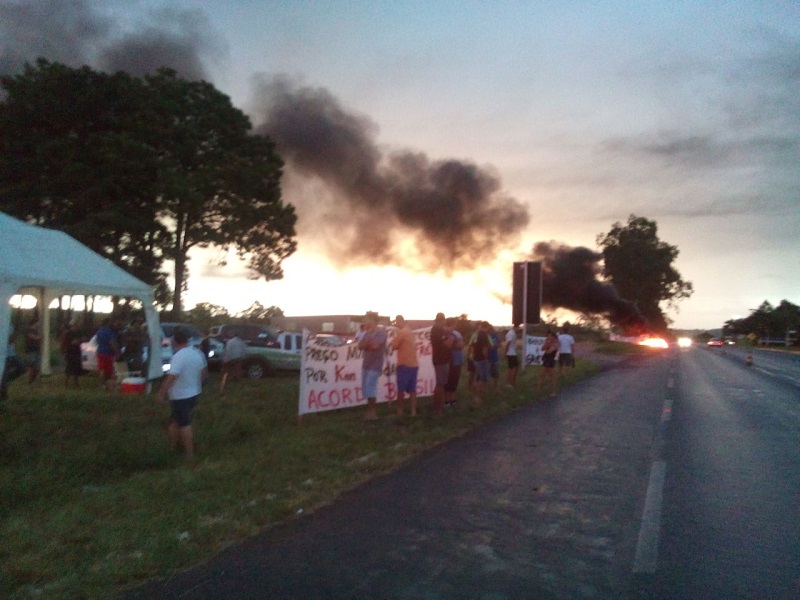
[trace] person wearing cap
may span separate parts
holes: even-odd
[[[418,362],[415,335],[402,315],[397,315],[395,322],[398,331],[390,344],[390,348],[397,351],[397,367],[396,371],[397,387],[397,415],[402,416],[404,412],[404,395],[408,395],[410,404],[411,416],[416,416],[416,391],[418,371]]]
[[[367,400],[365,420],[369,421],[378,420],[376,408],[378,381],[382,371],[387,341],[387,334],[384,328],[378,326],[378,314],[373,312],[368,312],[365,317],[365,325],[364,334],[358,343],[358,347],[362,350],[362,394]]]

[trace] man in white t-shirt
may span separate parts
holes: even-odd
[[[519,326],[515,325],[506,333],[505,340],[505,351],[507,359],[507,364],[508,368],[507,373],[507,387],[514,387],[515,385],[519,369],[519,364],[517,352],[517,333]]]
[[[575,343],[575,339],[569,332],[570,326],[569,322],[565,322],[562,328],[562,333],[558,334],[559,352],[559,374],[565,366],[575,367],[574,347]]]
[[[229,335],[225,345],[223,356],[223,375],[220,386],[220,394],[224,393],[225,386],[228,379],[239,380],[242,375],[242,366],[247,350],[246,343],[234,332]]]
[[[183,446],[187,459],[192,460],[194,455],[193,431],[191,425],[192,411],[202,390],[202,382],[207,374],[207,366],[205,358],[200,350],[188,345],[189,334],[179,326],[174,333],[174,340],[177,351],[172,357],[170,369],[157,393],[157,402],[165,403],[168,394],[171,407],[171,412],[168,433],[170,445],[173,449]]]

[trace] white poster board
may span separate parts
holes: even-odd
[[[545,341],[545,337],[526,335],[525,338],[525,366],[536,365],[542,365],[542,353],[541,349]]]

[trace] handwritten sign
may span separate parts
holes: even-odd
[[[541,349],[546,338],[527,335],[525,337],[526,342],[525,345],[525,366],[534,365],[542,365],[542,353]]]
[[[366,401],[361,389],[363,353],[355,343],[337,346],[331,344],[325,339],[319,340],[308,331],[304,331],[302,360],[301,365],[298,415],[365,405]],[[417,397],[432,396],[435,385],[435,374],[433,369],[430,336],[431,327],[414,330],[419,367],[417,385]],[[391,326],[387,331],[387,347],[382,374],[379,379],[377,403],[395,401],[397,397],[397,381],[396,377],[397,353],[389,348],[398,330]]]

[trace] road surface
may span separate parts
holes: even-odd
[[[205,565],[131,591],[129,598],[278,598],[485,599],[674,598],[679,599],[800,598],[800,525],[798,503],[800,496],[800,362],[757,358],[753,368],[736,351],[699,348],[631,358],[549,400],[540,402],[440,447],[389,475],[374,480],[315,513],[271,529],[223,553]]]

